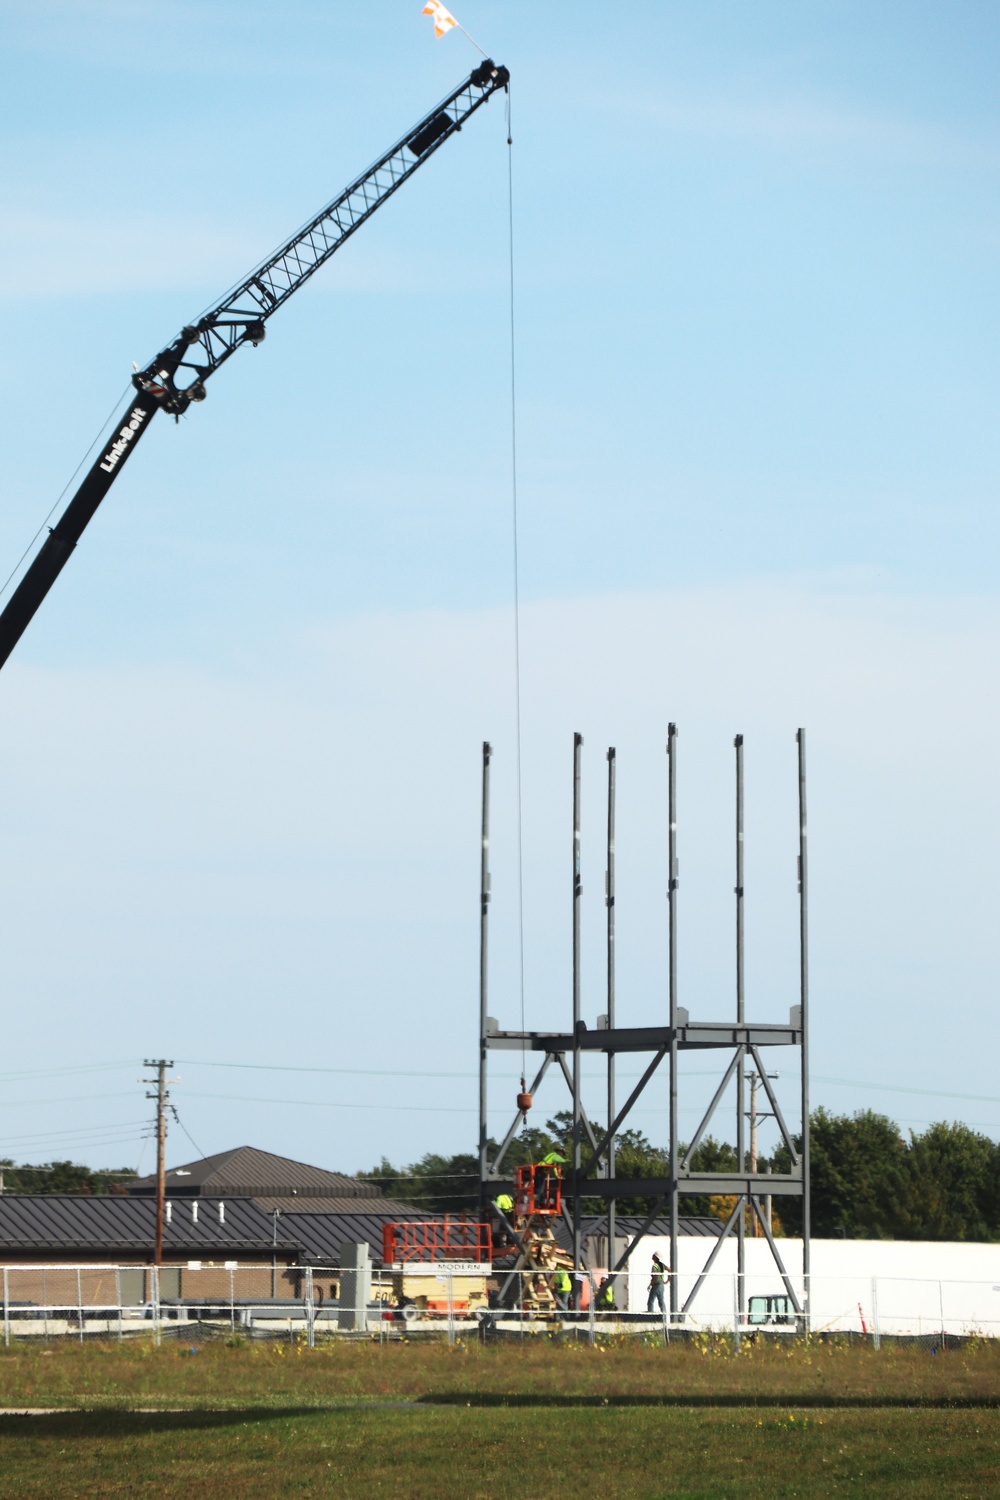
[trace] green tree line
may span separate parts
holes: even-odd
[[[1000,1144],[964,1124],[940,1122],[906,1138],[892,1119],[870,1110],[839,1116],[820,1108],[811,1115],[811,1229],[815,1237],[985,1241],[1000,1241]],[[478,1207],[478,1165],[472,1152],[450,1156],[429,1153],[408,1167],[396,1168],[384,1158],[378,1167],[358,1175],[379,1183],[385,1194],[432,1213],[461,1213]],[[546,1122],[545,1128],[529,1127],[513,1141],[504,1163],[511,1171],[523,1162],[536,1161],[553,1149],[570,1155],[571,1119],[566,1111]],[[619,1135],[616,1170],[619,1177],[665,1177],[668,1173],[668,1156],[637,1130]],[[733,1171],[737,1165],[733,1146],[707,1137],[693,1154],[692,1168],[703,1171]],[[774,1200],[785,1234],[802,1233],[801,1198],[783,1196]],[[684,1215],[726,1214],[721,1202],[692,1196],[681,1201]],[[790,1154],[781,1146],[770,1159],[760,1158],[759,1171],[788,1171]],[[620,1212],[646,1213],[654,1206],[650,1200],[619,1200]],[[585,1212],[603,1212],[601,1199],[585,1202]],[[491,1157],[498,1144],[490,1141]]]
[[[15,1166],[11,1159],[0,1159],[0,1174],[3,1194],[33,1193],[90,1195],[123,1194],[126,1190],[125,1184],[137,1177],[134,1168],[94,1170],[72,1161],[61,1161],[35,1165]]]
[[[409,1167],[397,1168],[384,1158],[378,1166],[358,1176],[379,1183],[386,1195],[433,1213],[462,1213],[478,1209],[478,1158],[470,1152],[447,1157],[430,1152]],[[504,1159],[504,1170],[512,1177],[517,1166],[541,1159],[553,1150],[571,1160],[572,1144],[572,1116],[568,1110],[557,1113],[544,1127],[528,1127],[512,1141]],[[622,1131],[616,1139],[616,1175],[625,1178],[663,1178],[669,1174],[669,1152],[653,1146],[641,1131]],[[701,1143],[691,1159],[694,1170],[735,1170],[736,1161],[734,1149],[709,1137]],[[656,1202],[655,1198],[619,1199],[620,1211],[647,1214]],[[691,1216],[713,1212],[708,1197],[693,1197],[685,1201],[685,1212]],[[603,1199],[584,1199],[584,1213],[601,1214],[604,1210]],[[592,1121],[596,1138],[603,1136],[604,1126]],[[488,1146],[492,1160],[498,1149],[498,1143],[491,1139]],[[590,1149],[585,1142],[582,1155],[585,1163]]]

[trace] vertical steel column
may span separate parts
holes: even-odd
[[[678,1091],[677,1002],[677,894],[678,882],[676,782],[676,725],[672,722],[668,726],[667,754],[668,760],[668,894],[670,1071],[669,1077],[670,1187],[670,1300],[671,1320],[675,1319],[679,1309],[678,1290],[679,1201],[678,1184]]]
[[[736,763],[736,985],[737,1023],[741,1025],[745,1022],[744,912],[744,767],[743,734],[737,734],[734,740]],[[746,1171],[744,1106],[745,1100],[745,1061],[742,1048],[739,1053],[736,1072],[737,1100],[736,1138],[737,1170],[741,1175]],[[742,1317],[745,1307],[745,1212],[741,1212],[737,1228],[737,1314]]]
[[[489,806],[491,745],[484,741],[482,749],[481,865],[480,898],[480,934],[479,1019],[480,1050],[479,1061],[479,1200],[480,1213],[484,1210],[487,1200],[486,1182],[489,1165],[487,1158],[488,1127],[487,1118],[487,1077],[488,1055],[487,1029],[488,985],[488,911],[490,898],[489,845]]]
[[[607,862],[606,873],[607,943],[607,1028],[613,1033],[615,1026],[615,825],[616,803],[616,752],[613,746],[607,752],[608,780]],[[610,1131],[616,1116],[615,1085],[616,1054],[609,1048],[607,1059],[607,1127]],[[613,1196],[608,1199],[608,1270],[610,1274],[616,1263],[616,1201]],[[610,1180],[615,1178],[615,1137],[612,1133],[608,1141],[606,1161],[606,1175]]]
[[[582,1266],[580,1184],[581,1158],[581,1056],[579,1045],[581,1020],[580,985],[580,901],[582,889],[580,855],[580,805],[582,736],[575,732],[573,762],[573,884],[572,907],[572,981],[573,1027],[572,1109],[573,1115],[572,1148],[573,1220],[573,1252],[574,1274],[579,1277]]]
[[[797,730],[799,835],[798,871],[800,950],[801,1064],[802,1161],[803,1189],[802,1193],[804,1306],[807,1330],[811,1314],[810,1282],[811,1266],[811,1229],[809,1075],[808,894],[806,771],[806,733],[804,727]]]

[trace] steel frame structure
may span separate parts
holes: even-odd
[[[572,1237],[574,1272],[585,1272],[580,1202],[595,1197],[607,1202],[610,1271],[620,1272],[665,1206],[670,1219],[671,1267],[677,1270],[681,1199],[688,1195],[721,1195],[734,1198],[733,1208],[683,1304],[676,1273],[670,1277],[671,1321],[684,1320],[727,1239],[736,1234],[738,1316],[746,1316],[745,1230],[748,1213],[759,1226],[801,1326],[808,1327],[810,1266],[808,890],[805,729],[797,730],[798,834],[799,997],[786,1022],[760,1022],[746,1016],[744,950],[744,801],[743,736],[736,736],[735,899],[736,999],[734,1019],[693,1022],[678,998],[677,728],[670,723],[666,747],[668,779],[667,885],[668,959],[666,1022],[640,1027],[619,1027],[615,1015],[615,866],[616,750],[608,749],[607,830],[605,892],[607,919],[606,1011],[591,1031],[582,1018],[580,957],[582,736],[573,736],[572,911],[572,1025],[567,1032],[507,1031],[488,1012],[488,923],[490,899],[489,816],[491,746],[484,742],[482,766],[482,840],[480,897],[479,1158],[481,1211],[514,1185],[503,1164],[522,1120],[518,1112],[491,1160],[488,1148],[488,1064],[491,1050],[531,1051],[542,1058],[529,1089],[533,1097],[554,1065],[565,1080],[572,1102],[572,1158],[565,1176],[563,1213]],[[660,1178],[621,1178],[616,1173],[615,1142],[630,1113],[666,1061],[669,1078],[669,1176]],[[747,1063],[758,1073],[790,1160],[788,1173],[751,1172],[746,1150],[744,1084]],[[709,1106],[689,1143],[681,1143],[679,1131],[680,1056],[691,1052],[720,1057],[720,1079]],[[736,1172],[699,1172],[691,1161],[732,1082],[736,1084]],[[803,1212],[801,1293],[796,1289],[771,1230],[769,1200],[773,1197],[801,1197]],[[798,1142],[785,1120],[762,1059],[762,1048],[787,1047],[797,1051],[801,1132]],[[598,1139],[583,1101],[581,1062],[584,1052],[603,1052],[607,1062],[607,1128]],[[615,1260],[615,1211],[618,1198],[654,1199],[652,1210]],[[645,1054],[651,1059],[623,1105],[616,1109],[615,1066],[619,1053]]]

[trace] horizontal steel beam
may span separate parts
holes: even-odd
[[[681,1049],[690,1049],[711,1047],[760,1046],[778,1045],[785,1046],[800,1046],[802,1041],[802,1029],[785,1024],[741,1023],[690,1023],[677,1029],[678,1043]]]
[[[707,1173],[679,1176],[677,1184],[678,1193],[689,1195],[744,1195],[748,1196],[781,1195],[799,1196],[802,1192],[802,1180],[800,1176],[772,1174],[739,1175]],[[612,1179],[602,1178],[580,1181],[580,1198],[648,1198],[668,1194],[673,1186],[669,1178],[636,1179],[617,1177]],[[572,1184],[567,1177],[563,1183],[564,1195],[572,1197]]]
[[[759,1198],[768,1195],[801,1196],[802,1180],[799,1175],[755,1174],[744,1176],[706,1173],[684,1175],[678,1179],[678,1192],[683,1195],[722,1196],[742,1195]],[[613,1179],[600,1178],[581,1180],[579,1197],[600,1199],[623,1198],[648,1198],[668,1195],[672,1185],[669,1178],[636,1179],[617,1177]],[[514,1193],[515,1184],[512,1178],[487,1178],[492,1197],[501,1192]],[[572,1182],[566,1177],[563,1181],[563,1193],[568,1198],[572,1197]]]
[[[581,1050],[600,1051],[656,1051],[669,1043],[670,1027],[620,1028],[613,1030],[589,1030],[582,1024],[578,1041]],[[574,1039],[572,1034],[552,1034],[536,1032],[518,1032],[508,1031],[488,1033],[484,1039],[487,1047],[521,1051],[523,1046],[530,1050],[549,1051],[556,1054],[574,1051]]]
[[[736,1194],[757,1197],[769,1195],[784,1195],[801,1196],[803,1189],[802,1173],[784,1174],[753,1174],[741,1175],[722,1173],[690,1173],[678,1177],[678,1191],[683,1194],[714,1195],[730,1196]],[[656,1190],[654,1185],[646,1189],[645,1195]]]
[[[788,1025],[755,1023],[689,1023],[675,1028],[679,1050],[695,1050],[744,1046],[799,1046],[802,1041],[802,1029]],[[623,1028],[589,1030],[582,1024],[577,1042],[581,1050],[609,1053],[655,1051],[671,1045],[673,1033],[669,1026]],[[486,1047],[504,1050],[531,1050],[561,1054],[574,1050],[573,1034],[511,1031],[498,1031],[485,1034]]]

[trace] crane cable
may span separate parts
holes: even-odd
[[[6,578],[0,586],[0,598],[4,594],[38,540],[57,508],[106,431],[113,422],[118,411],[132,388],[131,380],[118,398],[88,449],[59,494],[31,540]]]
[[[516,395],[514,241],[511,106],[510,83],[505,86],[505,116],[507,128],[508,194],[508,248],[509,282],[511,452],[512,532],[513,556],[516,764],[518,910],[520,1015],[522,1038],[522,1095],[525,1091],[526,1050],[523,1036],[525,1025],[523,881],[522,743],[521,716],[519,581]]]

